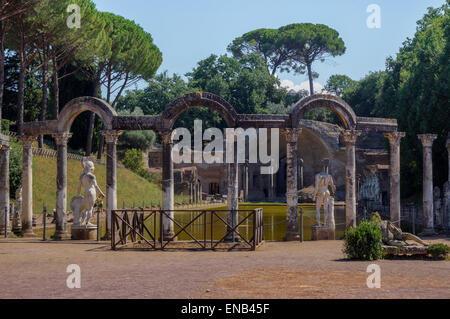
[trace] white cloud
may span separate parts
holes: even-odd
[[[281,80],[280,82],[280,86],[287,89],[288,91],[292,90],[296,92],[298,92],[301,90],[305,90],[309,92],[309,81],[305,81],[299,84],[295,84],[293,81],[289,80],[285,79],[287,80]],[[313,82],[315,94],[316,93],[321,93],[323,89],[323,85],[318,82]]]

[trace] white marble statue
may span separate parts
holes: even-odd
[[[321,172],[315,176],[315,188],[313,200],[316,202],[316,225],[321,227],[320,218],[320,212],[322,205],[324,208],[324,226],[334,227],[334,199],[332,195],[336,192],[336,188],[333,179],[331,175],[325,172]],[[329,215],[333,213],[333,216]]]
[[[87,226],[95,226],[89,223],[91,217],[92,217],[94,206],[96,201],[96,197],[97,191],[102,197],[106,197],[97,184],[95,175],[93,174],[94,170],[94,165],[92,161],[83,160],[82,164],[84,169],[79,179],[78,191],[78,195],[74,196],[71,201],[70,205],[73,212],[73,225],[76,226],[84,225]],[[82,184],[84,188],[84,198],[81,194],[81,188]]]
[[[372,172],[365,180],[361,186],[360,189],[360,195],[361,199],[365,199],[373,201],[377,203],[381,204],[380,187],[379,181],[378,177],[376,173]]]

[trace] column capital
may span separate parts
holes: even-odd
[[[421,140],[423,147],[432,147],[434,140],[438,138],[437,134],[418,134],[418,138]]]
[[[406,133],[404,132],[399,132],[395,131],[397,132],[388,132],[384,133],[384,136],[388,139],[391,146],[397,146],[399,145],[402,138],[405,137]]]
[[[11,147],[9,145],[5,144],[0,144],[0,150],[2,151],[6,151],[11,149]]]
[[[104,137],[107,144],[117,144],[117,141],[119,137],[122,133],[121,131],[111,130],[104,130],[103,129],[102,134]]]
[[[355,145],[358,137],[362,134],[362,132],[358,130],[345,130],[343,133],[344,141],[346,145]]]
[[[52,134],[52,137],[55,139],[56,145],[66,145],[68,141],[72,136],[72,134],[70,133],[60,133],[56,134]]]
[[[30,136],[22,135],[17,138],[21,141],[23,147],[27,148],[31,148],[32,147],[32,143],[36,141],[36,137],[34,136]]]
[[[163,130],[165,131],[161,131],[157,132],[161,135],[163,143],[164,144],[173,144],[173,130]]]
[[[283,128],[281,131],[281,132],[286,138],[287,143],[296,143],[298,139],[298,138],[302,132],[302,129],[300,128]]]

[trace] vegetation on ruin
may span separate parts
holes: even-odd
[[[437,243],[439,244],[433,244],[429,246],[428,247],[428,253],[435,259],[445,259],[450,252],[450,248],[448,245],[441,243]]]

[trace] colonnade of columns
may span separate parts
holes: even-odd
[[[294,128],[281,130],[287,141],[287,167],[286,171],[287,179],[287,227],[285,240],[295,240],[299,239],[298,214],[298,193],[299,163],[297,157],[297,143],[302,129]],[[53,134],[57,148],[57,197],[56,210],[57,214],[55,239],[61,239],[68,238],[66,217],[65,213],[67,209],[67,143],[71,135],[67,133]],[[356,161],[355,157],[356,141],[361,132],[354,130],[348,130],[343,133],[346,149],[346,227],[356,226]],[[22,193],[22,229],[24,236],[34,236],[32,229],[32,150],[31,146],[36,137],[21,137],[23,150]],[[392,132],[384,134],[390,143],[390,187],[391,191],[390,208],[390,216],[392,221],[400,225],[400,141],[406,134],[402,132]],[[111,210],[117,209],[117,184],[116,177],[117,155],[116,148],[119,131],[108,130],[103,132],[107,146],[107,190],[107,231],[104,239],[109,239],[111,234]],[[433,194],[431,148],[434,140],[438,136],[431,134],[423,134],[419,136],[424,148],[424,214],[426,218],[427,231],[433,231]],[[174,201],[173,163],[171,159],[173,144],[171,131],[160,132],[163,140],[163,180],[162,184],[163,192],[163,208],[173,219]],[[230,213],[228,219],[230,225],[237,225],[238,200],[239,196],[238,188],[239,164],[228,164],[228,191],[227,202]],[[2,146],[0,150],[0,210],[5,211],[4,207],[9,207],[9,192],[1,188],[6,182],[2,180],[9,177],[8,170],[9,146]],[[168,238],[174,235],[173,223],[167,217],[164,221],[164,237]],[[244,196],[246,200],[248,193],[248,165],[244,164]],[[450,164],[450,141],[447,145]]]

